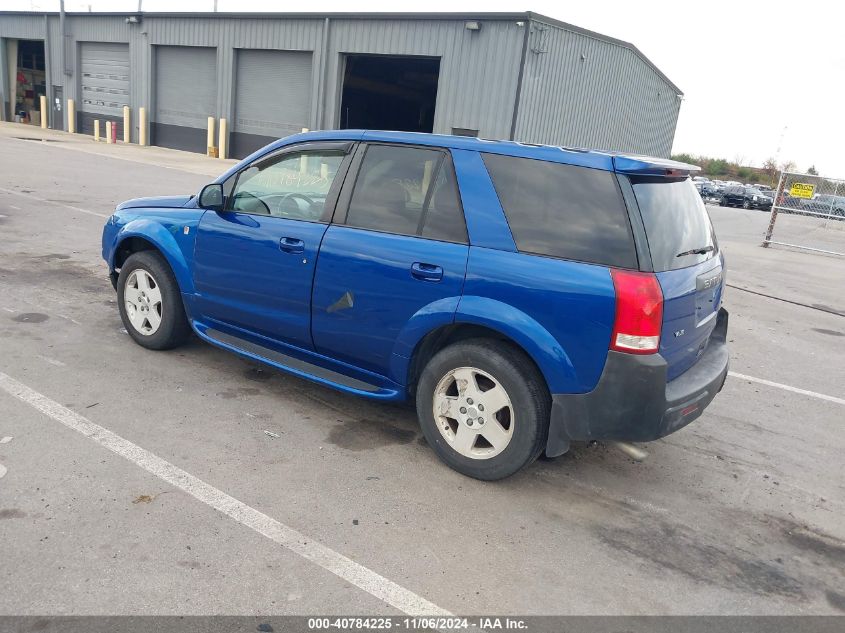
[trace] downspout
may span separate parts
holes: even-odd
[[[64,0],[61,0],[60,5],[60,37],[61,41],[60,58],[63,76],[65,73],[66,75],[67,67],[65,56],[66,56],[66,33]],[[62,83],[64,89],[64,80]]]
[[[45,85],[48,104],[46,114],[49,128],[54,129],[56,124],[53,118],[53,102],[54,96],[52,84],[52,77],[53,73],[51,59],[51,47],[49,25],[49,17],[45,12],[44,19],[44,41],[45,63]]]
[[[68,38],[66,28],[64,0],[61,0],[60,5],[59,25],[60,35],[60,49],[61,81],[63,98],[66,104],[70,97],[67,85],[67,78],[70,74],[68,71],[67,48]],[[62,129],[67,130],[68,126],[67,117],[63,116],[64,121]],[[74,95],[75,101],[78,95]]]
[[[8,67],[7,58],[7,43],[6,38],[0,37],[0,121],[7,121],[7,116],[6,103],[9,86],[9,82],[6,76]]]
[[[320,67],[320,72],[317,109],[317,125],[318,129],[325,129],[326,91],[327,82],[329,42],[330,30],[330,18],[326,17],[324,21]]]
[[[509,136],[509,140],[514,140],[521,94],[529,37],[531,26],[531,14],[527,13],[524,25],[524,35],[518,74],[516,92],[514,102],[511,126]]]

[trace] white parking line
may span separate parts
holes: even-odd
[[[59,367],[64,367],[67,365],[61,361],[39,354],[37,357],[42,360],[52,365]]]
[[[785,390],[791,392],[831,402],[845,406],[845,399],[843,399],[812,391],[802,389],[779,383],[738,373],[729,371],[729,375],[733,377]]]
[[[30,194],[7,189],[0,187],[0,192],[18,196],[34,200],[39,202],[46,203],[67,208],[78,212],[99,217],[104,219],[110,217],[109,215],[100,213],[66,204],[49,200]]]
[[[409,615],[416,616],[424,615],[451,616],[449,612],[418,595],[290,527],[260,512],[150,452],[35,391],[0,371],[0,389],[15,397],[56,421],[94,441],[170,484],[184,491],[198,500],[315,564],[391,606]]]

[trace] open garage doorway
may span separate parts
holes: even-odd
[[[439,75],[440,59],[426,57],[346,54],[345,63],[339,129],[376,129],[432,133]]]
[[[46,83],[46,63],[44,42],[40,40],[6,39],[8,59],[10,63],[9,74],[9,89],[10,101],[9,105],[11,120],[40,126],[40,96],[47,96]]]

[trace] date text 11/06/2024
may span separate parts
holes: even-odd
[[[384,617],[326,617],[322,618],[308,618],[308,630],[473,630],[524,630],[528,627],[526,621],[518,618],[482,617],[471,618],[457,617],[404,617],[400,618]]]

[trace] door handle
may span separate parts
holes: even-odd
[[[280,240],[279,246],[282,251],[295,254],[304,252],[304,241],[298,238],[282,237]]]
[[[438,281],[442,280],[443,274],[443,270],[441,266],[418,262],[414,262],[411,267],[411,275],[415,278],[424,281]]]

